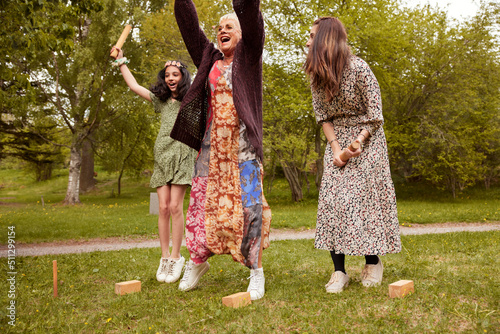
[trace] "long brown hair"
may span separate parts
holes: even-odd
[[[325,92],[327,101],[331,102],[339,90],[344,68],[348,65],[351,52],[350,48],[347,44],[347,34],[344,26],[340,20],[334,17],[321,17],[314,22],[313,26],[317,25],[318,27],[309,50],[304,66],[304,70],[311,80],[311,85],[313,89],[323,88]]]

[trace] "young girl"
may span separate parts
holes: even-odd
[[[125,81],[131,90],[143,98],[153,103],[154,108],[157,113],[161,113],[161,126],[154,148],[154,171],[150,182],[150,186],[157,189],[159,204],[159,212],[158,225],[161,249],[161,259],[156,275],[157,281],[170,283],[175,282],[179,279],[186,259],[180,255],[180,250],[184,228],[183,201],[186,190],[191,181],[196,156],[197,152],[184,144],[171,138],[170,133],[177,116],[181,102],[191,84],[191,79],[185,65],[178,61],[167,61],[164,68],[157,75],[157,83],[149,90],[139,85],[126,65],[129,61],[124,57],[121,49],[113,47],[111,51],[119,50],[114,64],[119,67]],[[172,221],[172,252],[169,248],[170,236],[170,217]]]

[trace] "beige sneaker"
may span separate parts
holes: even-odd
[[[167,274],[171,265],[170,260],[167,258],[162,258],[161,257],[159,266],[157,270],[156,277],[159,282],[165,282],[165,280],[167,276]]]
[[[365,266],[361,273],[361,281],[363,285],[363,286],[368,287],[376,286],[380,284],[382,280],[383,274],[383,265],[381,260],[378,256],[379,262],[375,265],[365,265]]]
[[[257,300],[263,297],[265,293],[265,279],[264,275],[263,268],[259,268],[257,269],[251,269],[250,271],[250,275],[249,279],[250,279],[249,285],[246,292],[250,292],[251,300]]]
[[[190,259],[185,269],[184,275],[179,285],[179,290],[184,291],[188,291],[195,288],[198,283],[200,278],[209,270],[210,266],[208,262],[204,262],[200,264],[196,264]]]
[[[347,287],[349,283],[349,276],[340,271],[335,271],[332,275],[330,281],[325,285],[327,294],[328,293],[339,293],[343,291],[343,289]]]
[[[170,259],[171,264],[167,273],[165,280],[166,283],[171,283],[175,282],[179,279],[182,272],[183,266],[184,268],[185,259],[182,255],[178,260]]]

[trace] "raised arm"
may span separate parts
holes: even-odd
[[[260,11],[260,0],[233,0],[233,8],[239,20],[242,31],[242,39],[245,49],[245,54],[250,56],[255,59],[260,61],[263,52],[265,36],[264,29],[264,23],[262,15]]]
[[[206,47],[210,42],[201,28],[200,29],[199,21],[195,6],[192,0],[175,0],[174,10],[177,23],[185,44],[194,64],[198,68],[201,64],[203,53]]]
[[[128,68],[125,62],[124,64],[119,65],[122,75],[126,83],[131,90],[138,95],[143,98],[151,102],[150,91],[144,87],[138,84],[135,78]],[[114,47],[110,50],[110,55],[115,49],[118,50],[118,54],[116,58],[118,60],[123,58],[123,52],[120,48]]]

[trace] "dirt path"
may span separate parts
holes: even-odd
[[[160,247],[159,239],[133,238],[115,237],[117,238],[94,239],[83,241],[70,240],[44,243],[22,244],[16,244],[16,256],[37,256],[53,254],[61,254],[82,253],[98,251],[108,251],[124,249],[141,248],[149,248]],[[410,235],[433,234],[470,231],[471,232],[500,230],[500,221],[493,223],[452,223],[430,224],[413,224],[411,226],[401,226],[401,235]],[[291,230],[271,229],[270,237],[270,241],[283,240],[314,239],[315,229],[301,231]],[[0,245],[0,257],[7,257],[7,245]]]

